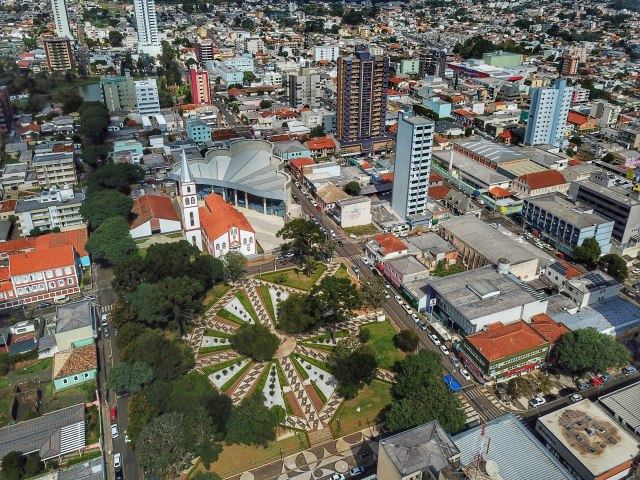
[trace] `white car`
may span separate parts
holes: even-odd
[[[429,338],[434,344],[434,345],[439,346],[441,345],[441,343],[437,336],[435,334],[431,334],[430,333]]]
[[[533,407],[539,407],[545,404],[546,404],[546,400],[544,398],[540,397],[535,397],[529,401],[530,406]]]
[[[411,315],[412,319],[413,319],[415,323],[416,321],[416,323],[420,321],[419,317],[414,313],[412,314]]]
[[[336,235],[335,230],[334,232],[331,228],[329,231],[329,232],[332,237],[335,237]]]
[[[399,295],[395,295],[395,297],[394,297],[396,302],[400,305],[404,304],[403,303],[401,297]]]
[[[124,439],[125,443],[130,443],[131,441],[131,439],[125,430],[125,435]]]
[[[112,426],[111,424],[111,434],[113,439],[118,438],[119,436],[119,429],[117,424],[113,424]]]
[[[364,468],[359,466],[357,466],[350,469],[349,472],[350,477],[353,476],[355,476],[363,473],[364,472]]]
[[[337,474],[333,474],[330,478],[330,480],[345,480],[345,476],[343,474],[335,473]]]
[[[445,345],[440,345],[440,350],[441,350],[443,354],[448,355],[450,354],[450,352]]]
[[[471,377],[469,373],[465,368],[461,368],[460,370],[460,374],[466,379],[464,380],[470,381],[471,379]]]
[[[365,265],[369,265],[369,261],[367,257],[363,256],[359,258],[361,259],[361,260]]]
[[[386,299],[390,299],[390,295],[385,289],[384,295]]]
[[[101,323],[104,327],[104,325],[108,325],[109,321],[109,314],[105,313],[106,314],[102,314],[101,319]]]
[[[114,460],[114,467],[117,468],[121,467],[121,455],[120,453],[116,453],[113,458]]]
[[[633,274],[640,274],[640,268],[635,268],[632,270]]]
[[[583,399],[582,395],[578,394],[579,393],[575,393],[571,395],[569,397],[570,401],[574,403],[581,401]]]

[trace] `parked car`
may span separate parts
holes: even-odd
[[[434,334],[430,334],[429,336],[428,334],[429,339],[435,344],[433,345],[440,346],[441,344],[441,343],[438,337]]]
[[[330,228],[329,232],[332,237],[335,237],[336,235],[335,231],[331,229]]]
[[[120,468],[116,470],[115,475],[115,480],[124,480],[124,478],[122,468]]]
[[[571,395],[570,394],[569,398],[571,402],[575,403],[580,401],[583,399],[582,395],[578,394],[579,393],[575,393]]]
[[[119,429],[117,424],[113,424],[112,426],[111,424],[111,434],[113,439],[118,438],[119,436]]]
[[[471,377],[469,373],[466,369],[462,368],[460,370],[460,374],[461,374],[465,380],[470,381],[471,379]]]
[[[627,366],[623,368],[622,371],[625,375],[629,375],[637,372],[637,369],[633,366]]]
[[[403,305],[401,304],[403,303],[401,297],[399,295],[395,295],[395,297],[394,297],[396,301],[399,305]]]
[[[109,338],[110,336],[110,331],[108,325],[103,325],[103,334],[104,338]]]
[[[452,356],[449,357],[449,358],[454,367],[456,367],[457,368],[460,363],[460,362],[456,357]]]
[[[110,409],[110,420],[112,421],[116,421],[117,419],[117,407],[114,406],[114,407]]]
[[[344,246],[344,242],[342,240],[338,240],[337,243],[338,246],[342,247]]]
[[[101,324],[104,326],[107,326],[109,322],[109,314],[105,313],[106,314],[102,314],[101,320]]]
[[[113,459],[114,457],[114,467],[117,468],[121,467],[121,454],[119,453],[115,453]]]
[[[42,303],[38,304],[37,309],[43,309],[51,306],[52,305],[51,302],[40,302]]]
[[[635,268],[632,270],[633,274],[640,274],[640,268]]]
[[[349,475],[351,476],[355,476],[363,473],[364,472],[364,468],[359,466],[358,466],[351,468],[349,471]]]
[[[599,378],[603,381],[601,382],[605,382],[605,383],[610,381],[614,379],[613,378],[612,376],[607,374],[604,374]]]
[[[365,265],[369,265],[369,261],[367,257],[363,256],[359,258],[361,259],[361,260]]]
[[[535,408],[543,405],[546,404],[546,400],[544,398],[540,397],[535,397],[529,401],[530,406]]]
[[[440,345],[440,350],[441,350],[443,354],[448,355],[450,354],[450,352],[445,345]]]
[[[582,383],[578,383],[578,386],[579,390],[585,390],[589,388],[589,384],[588,383],[580,382]]]
[[[414,313],[412,313],[411,316],[414,322],[416,322],[416,324],[420,321],[419,317]]]
[[[384,293],[384,295],[386,299],[390,299],[391,297],[389,293],[385,290]]]
[[[330,480],[345,480],[345,476],[344,475],[339,473],[334,473],[330,478]]]
[[[591,384],[594,386],[599,386],[603,384],[604,382],[601,378],[597,377],[591,380]]]
[[[422,331],[426,331],[427,330],[427,326],[423,321],[419,320],[417,323],[417,324]]]

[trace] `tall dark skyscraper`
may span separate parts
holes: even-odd
[[[340,144],[341,155],[379,152],[390,148],[392,141],[385,128],[387,104],[387,94],[389,75],[389,57],[371,55],[366,46],[355,46],[355,55],[350,57],[341,57],[338,62],[336,136]]]
[[[3,134],[9,133],[11,130],[13,122],[13,115],[12,108],[7,87],[5,86],[0,86],[0,133]]]
[[[420,77],[424,77],[426,75],[444,78],[446,67],[446,53],[444,50],[434,49],[429,50],[429,51],[421,53],[420,57],[419,72]]]

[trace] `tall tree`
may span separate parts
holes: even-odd
[[[176,413],[166,413],[150,421],[141,431],[136,447],[136,456],[140,465],[147,468],[149,475],[164,478],[178,478],[180,473],[189,463],[190,456],[184,444],[184,416]]]
[[[563,335],[555,347],[555,351],[561,366],[570,372],[581,374],[589,371],[597,373],[601,373],[612,367],[619,367],[629,362],[630,354],[623,345],[615,341],[613,337],[599,332],[593,328],[573,330]]]
[[[137,393],[141,391],[143,386],[151,383],[154,377],[154,372],[146,363],[142,362],[129,363],[125,362],[121,362],[116,364],[108,371],[107,380],[108,387],[118,393]]]
[[[276,438],[276,425],[278,421],[278,417],[275,410],[268,408],[264,403],[264,395],[260,392],[256,392],[249,397],[244,399],[240,405],[233,408],[227,426],[226,442],[231,443],[241,443],[249,445],[265,445]]]
[[[369,345],[362,345],[351,351],[344,349],[336,349],[331,359],[332,369],[333,374],[339,382],[339,390],[341,395],[348,399],[354,398],[362,387],[371,383],[375,377],[378,364],[375,353]]]
[[[232,251],[223,256],[224,270],[224,275],[232,284],[244,277],[247,272],[247,260],[243,253]]]
[[[123,217],[111,217],[106,220],[95,230],[86,243],[86,249],[92,256],[96,260],[103,260],[111,264],[115,264],[122,258],[135,251],[137,247],[130,234],[130,228],[128,223]]]
[[[374,277],[374,278],[361,285],[360,295],[365,305],[373,309],[379,309],[386,302],[385,291],[385,282],[379,277]]]
[[[315,308],[315,314],[318,321],[334,324],[347,320],[354,311],[362,307],[362,300],[356,288],[349,278],[340,278],[333,276],[329,276],[322,279],[320,283],[314,286],[311,291],[309,299]]]
[[[92,229],[96,229],[107,219],[111,217],[119,216],[128,220],[133,205],[133,201],[130,197],[115,190],[106,189],[96,193],[95,195],[90,195],[83,203],[80,210],[81,215],[87,220]]]
[[[349,181],[343,188],[344,192],[352,196],[356,196],[360,195],[361,191],[361,189],[360,184],[356,181]]]
[[[444,383],[440,355],[424,348],[417,353],[408,355],[398,363],[397,368],[396,383],[392,390],[394,401],[387,413],[386,418],[387,427],[392,431],[404,430],[434,420],[438,420],[441,426],[447,431],[453,433],[463,429],[465,422],[465,415],[458,398]]]
[[[298,333],[306,331],[316,325],[316,319],[310,307],[307,294],[297,293],[293,293],[288,296],[286,300],[280,302],[278,309],[278,318],[277,320],[278,328],[290,333]]]
[[[314,255],[317,251],[318,247],[327,239],[320,229],[320,227],[309,221],[301,218],[297,218],[285,224],[285,226],[277,232],[277,236],[289,241],[282,246],[287,250],[291,250],[294,254],[300,258],[305,256]]]
[[[158,415],[158,411],[148,400],[144,393],[138,393],[130,396],[128,403],[128,422],[127,432],[134,446],[135,446],[142,430],[150,421]]]
[[[594,265],[600,256],[601,252],[601,249],[599,244],[595,238],[591,237],[584,240],[582,245],[576,247],[573,252],[573,256],[576,261],[584,263],[588,265]]]
[[[394,336],[394,342],[398,348],[406,352],[415,352],[418,347],[420,338],[416,332],[411,330],[403,329]]]
[[[239,352],[250,357],[254,360],[259,361],[271,360],[276,352],[280,343],[278,337],[272,333],[267,327],[259,324],[244,324],[237,329],[235,333],[231,338],[231,345]]]
[[[108,189],[112,189],[117,190],[125,195],[129,195],[131,191],[130,184],[138,182],[144,178],[144,171],[140,166],[127,163],[109,163],[100,167],[88,177],[87,182],[88,191],[90,195],[94,194],[101,190]]]
[[[178,340],[169,340],[158,330],[147,330],[137,336],[121,352],[121,359],[127,362],[134,363],[139,361],[144,362],[153,369],[155,378],[154,385],[159,380],[170,381],[185,373],[193,367],[195,363],[192,352],[186,344]],[[166,397],[166,391],[162,394]]]
[[[616,254],[611,253],[603,256],[600,260],[600,264],[605,271],[619,282],[624,283],[628,276],[628,268],[626,263],[624,259],[620,256]]]

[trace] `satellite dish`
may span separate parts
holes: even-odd
[[[499,474],[499,470],[498,466],[496,462],[492,460],[487,460],[485,464],[485,469],[486,473],[490,478],[494,479],[498,479],[500,478]]]

